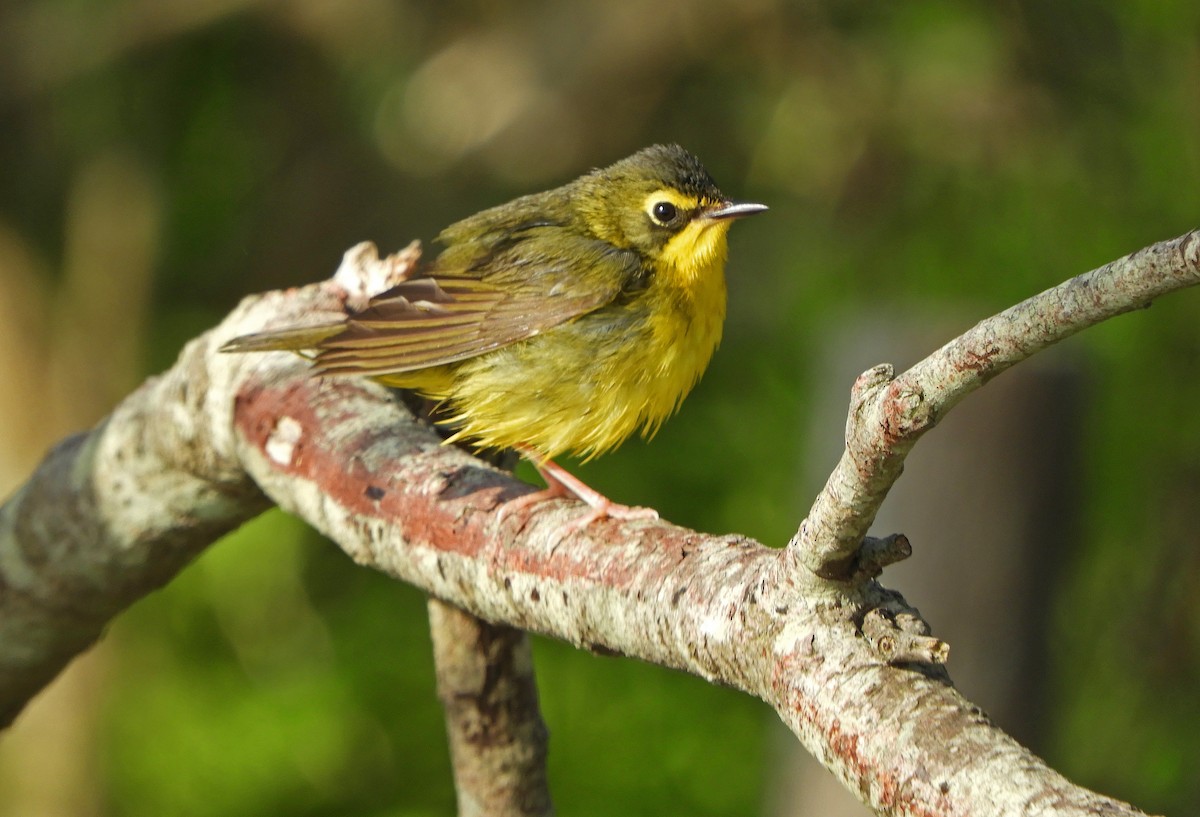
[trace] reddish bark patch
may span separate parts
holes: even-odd
[[[583,503],[548,502],[514,514],[497,525],[495,511],[504,500],[520,492],[516,481],[463,454],[459,463],[448,466],[446,452],[431,441],[428,431],[411,422],[366,425],[359,414],[378,408],[378,393],[367,393],[360,381],[325,378],[247,384],[238,397],[235,422],[240,432],[281,472],[315,483],[330,500],[353,514],[369,536],[398,534],[413,548],[426,548],[485,561],[494,575],[542,576],[554,581],[594,583],[617,589],[639,586],[673,588],[690,585],[704,565],[705,550],[724,548],[719,542],[706,546],[700,536],[679,541],[681,530],[665,523],[645,525],[603,519],[563,539],[523,536],[524,529],[541,514],[552,513],[560,520],[564,506],[583,514]],[[283,422],[292,423],[289,456],[271,459],[270,444]]]
[[[495,496],[504,486],[504,478],[481,467],[469,480],[476,488],[470,491],[429,492],[429,485],[462,483],[461,468],[442,473],[414,466],[413,457],[418,456],[427,441],[422,430],[412,426],[407,436],[401,428],[364,426],[354,411],[364,398],[360,386],[351,381],[315,380],[290,381],[279,385],[251,383],[238,395],[235,423],[240,431],[280,471],[315,483],[333,501],[365,519],[400,527],[406,538],[446,551],[471,555],[478,553],[486,539],[477,522],[495,506]],[[277,428],[286,418],[301,428],[288,459],[272,458],[268,446]]]

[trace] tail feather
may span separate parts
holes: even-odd
[[[299,351],[317,348],[322,342],[344,330],[346,324],[342,322],[303,327],[294,327],[245,335],[230,340],[220,348],[221,352]]]

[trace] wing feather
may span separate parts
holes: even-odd
[[[505,247],[488,247],[485,261],[463,259],[462,247],[452,247],[438,259],[455,258],[455,269],[445,269],[436,261],[428,276],[406,281],[373,299],[366,309],[348,319],[342,331],[319,342],[314,365],[320,373],[383,376],[461,361],[528,338],[612,302],[643,271],[636,255],[606,243],[569,234],[563,229],[538,225],[513,238]]]

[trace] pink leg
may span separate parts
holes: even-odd
[[[560,536],[582,529],[596,521],[608,517],[623,519],[658,519],[658,513],[654,509],[621,505],[613,502],[549,459],[544,459],[531,449],[520,447],[518,451],[535,466],[547,483],[547,489],[510,500],[501,511],[501,517],[548,499],[573,495],[591,506],[591,510],[580,517],[562,526],[559,530]]]

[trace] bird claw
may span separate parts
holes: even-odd
[[[595,522],[605,518],[610,518],[624,520],[649,519],[659,519],[659,514],[654,508],[627,506],[605,500],[603,504],[593,505],[589,511],[576,518],[561,525],[555,529],[554,534],[556,540],[560,540],[571,534],[587,528]]]
[[[549,487],[528,493],[505,502],[498,512],[497,518],[501,523],[512,514],[544,501],[569,495],[561,486],[556,483]]]
[[[659,519],[659,513],[653,508],[621,505],[601,496],[598,502],[588,502],[591,506],[587,512],[557,527],[554,532],[554,539],[560,540],[571,534],[586,528],[595,522],[607,518],[626,520],[649,519]],[[566,496],[574,495],[560,484],[552,483],[550,487],[520,496],[506,502],[500,509],[497,515],[498,520],[502,522],[513,514],[545,501]]]

